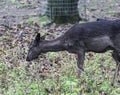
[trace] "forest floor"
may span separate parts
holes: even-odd
[[[45,26],[45,24],[50,21],[43,15],[45,12],[45,8],[46,2],[43,0],[35,0],[34,2],[29,0],[1,0],[0,3],[0,95],[77,95],[79,91],[83,95],[120,95],[120,82],[118,81],[115,82],[114,86],[110,85],[115,71],[115,63],[111,56],[111,51],[104,54],[98,54],[90,53],[86,54],[85,69],[86,72],[89,72],[89,77],[83,74],[80,80],[77,77],[76,55],[70,54],[66,52],[50,53],[45,54],[40,58],[30,62],[26,62],[26,57],[31,40],[33,39],[38,32],[42,35],[46,35],[46,39],[50,40],[55,38],[61,35],[70,28],[73,24],[59,25],[53,24],[49,26]],[[82,5],[79,5],[80,15],[84,17],[86,13],[88,21],[94,21],[98,18],[111,19],[120,19],[120,0],[100,0],[102,1],[95,0],[91,0],[86,3],[86,12],[85,12],[84,3],[79,2]]]

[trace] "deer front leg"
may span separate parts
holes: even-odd
[[[78,52],[78,54],[77,65],[79,70],[78,71],[78,76],[79,78],[81,74],[84,70],[83,65],[84,65],[85,55],[84,49],[80,49]]]

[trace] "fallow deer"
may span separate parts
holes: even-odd
[[[30,61],[34,59],[38,58],[38,56],[42,53],[50,52],[67,51],[71,53],[77,54],[78,55],[77,64],[78,68],[83,71],[84,71],[83,66],[85,58],[85,53],[88,52],[103,53],[109,50],[113,50],[112,57],[115,59],[117,68],[115,69],[118,69],[120,72],[120,20],[112,20],[114,21],[106,20],[102,20],[98,21],[79,24],[77,24],[70,28],[69,30],[59,37],[53,40],[46,40],[41,37],[39,33],[37,35],[35,39],[31,42],[26,61]]]

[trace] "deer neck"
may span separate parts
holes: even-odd
[[[44,41],[40,43],[40,47],[42,47],[41,50],[43,52],[51,52],[64,51],[65,50],[64,43],[63,39],[60,37],[59,38],[49,41]]]

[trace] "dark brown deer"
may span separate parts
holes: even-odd
[[[101,21],[90,22],[86,23],[78,24],[75,25],[71,28],[65,33],[61,36],[53,40],[49,41],[42,38],[39,33],[37,35],[35,39],[31,42],[29,50],[26,61],[30,61],[34,59],[38,58],[38,57],[41,53],[52,52],[63,51],[67,51],[71,53],[77,54],[78,55],[77,64],[78,68],[83,71],[84,71],[83,66],[85,58],[85,53],[91,51],[97,53],[103,53],[107,51],[108,50],[113,50],[112,57],[115,59],[117,67],[116,69],[120,70],[120,65],[119,67],[120,59],[120,20],[109,21],[107,20],[99,20]]]

